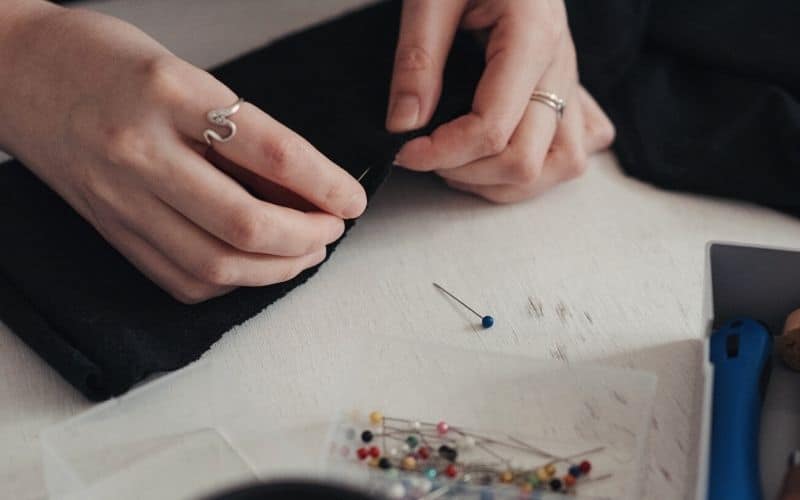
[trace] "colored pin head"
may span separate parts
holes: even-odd
[[[438,289],[456,301],[467,309],[475,315],[481,320],[481,324],[484,329],[488,329],[492,327],[495,321],[493,317],[489,315],[483,315],[479,313],[460,299],[437,283],[434,282],[433,285]]]
[[[544,491],[571,493],[589,483],[610,478],[611,474],[599,475],[591,474],[593,464],[584,458],[588,455],[602,451],[605,447],[599,446],[566,456],[557,455],[510,435],[498,435],[469,430],[444,420],[425,421],[387,416],[377,410],[369,414],[369,422],[373,427],[357,432],[351,427],[343,427],[343,434],[350,444],[341,449],[342,456],[350,457],[371,468],[383,470],[388,477],[401,477],[404,487],[413,488],[425,484],[425,495],[434,487],[443,494],[452,488],[468,485],[493,488],[515,488],[527,498],[535,498]],[[542,464],[538,458],[529,463],[532,457],[543,457],[548,460]]]

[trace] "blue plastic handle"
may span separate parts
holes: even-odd
[[[758,321],[743,318],[731,321],[713,333],[710,339],[710,360],[714,366],[711,450],[708,489],[708,500],[760,500],[762,496],[758,455],[758,442],[761,408],[768,372],[772,341],[768,330]]]

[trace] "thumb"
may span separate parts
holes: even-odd
[[[386,124],[388,130],[394,132],[404,132],[424,126],[430,119],[436,106],[441,92],[443,72],[449,50],[466,4],[466,0],[405,0],[403,5],[400,30],[394,65]]]

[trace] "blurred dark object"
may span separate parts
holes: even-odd
[[[775,345],[776,351],[783,362],[790,368],[796,371],[800,371],[800,308],[793,311],[787,316],[782,333],[775,338]]]
[[[359,491],[338,485],[309,481],[281,481],[247,486],[216,495],[205,500],[379,500],[378,497],[368,495]]]

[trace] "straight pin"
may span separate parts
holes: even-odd
[[[483,315],[479,313],[460,299],[437,283],[434,282],[433,285],[438,289],[459,303],[471,312],[481,319],[481,324],[484,329],[487,329],[492,327],[494,323],[494,318],[489,315]]]
[[[370,166],[357,178],[357,182],[361,182],[361,181],[367,174],[371,169],[371,166]]]
[[[605,446],[598,446],[588,450],[570,455],[566,457],[555,455],[544,450],[533,446],[510,435],[506,437],[512,441],[527,448],[527,449],[552,460],[551,464],[558,462],[567,462],[572,459],[579,457],[588,455],[605,450]]]

